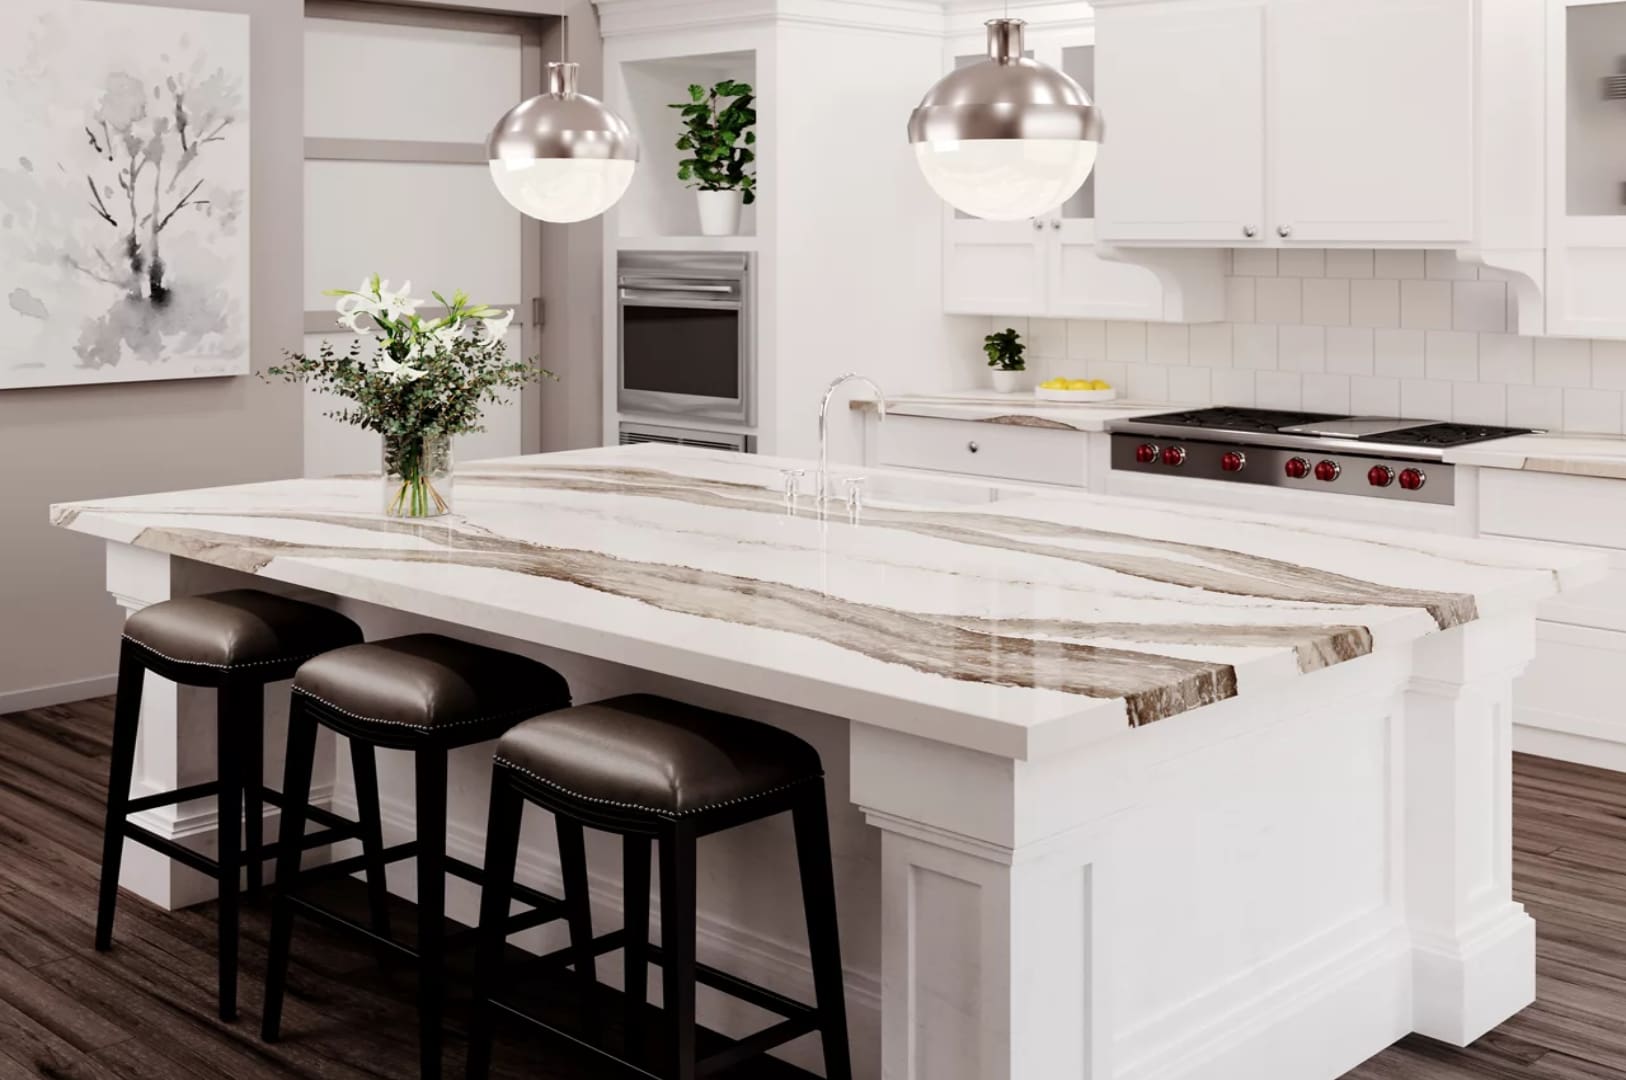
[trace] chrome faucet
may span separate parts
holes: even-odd
[[[840,376],[830,383],[823,397],[819,414],[819,432],[820,458],[817,482],[817,501],[821,508],[828,499],[829,490],[827,420],[828,409],[835,391],[850,380],[865,383],[874,394],[878,418],[884,421],[886,414],[884,394],[878,384],[868,377],[855,373],[848,373]]]

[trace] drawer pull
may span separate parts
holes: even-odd
[[[980,447],[977,441],[970,441],[967,445],[968,452],[977,453]]]

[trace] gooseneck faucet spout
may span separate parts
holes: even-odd
[[[820,457],[817,484],[817,499],[821,507],[827,501],[829,494],[828,448],[828,409],[835,392],[847,382],[856,381],[867,385],[874,397],[878,418],[884,421],[886,414],[885,398],[881,389],[874,380],[856,373],[846,373],[831,382],[824,393],[819,413],[819,433]]]

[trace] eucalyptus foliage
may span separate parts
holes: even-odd
[[[705,191],[741,190],[744,204],[755,202],[755,170],[745,171],[755,160],[755,122],[754,91],[749,83],[724,79],[707,90],[697,83],[688,86],[690,101],[668,105],[680,111],[684,126],[683,134],[676,140],[675,148],[691,155],[679,161],[678,178],[690,187]]]

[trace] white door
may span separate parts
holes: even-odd
[[[1270,12],[1270,93],[1272,188],[1271,239],[1307,243],[1468,243],[1473,238],[1474,166],[1475,0],[1364,0],[1360,3],[1329,4],[1322,0],[1273,0]]]
[[[530,318],[537,272],[523,263],[540,249],[524,236],[532,226],[499,196],[489,179],[483,143],[490,128],[528,89],[524,68],[533,29],[520,19],[358,4],[308,3],[305,30],[305,200],[304,287],[308,352],[325,340],[343,351],[355,336],[332,326],[330,288],[354,289],[374,271],[397,286],[410,279],[413,295],[429,301],[422,314],[437,308],[429,293],[462,289],[479,302],[518,309],[507,339],[510,355],[535,356],[538,336]],[[309,476],[378,470],[381,441],[376,434],[341,424],[323,415],[344,403],[308,391],[305,421],[305,474]],[[517,399],[486,410],[484,432],[462,436],[454,446],[458,461],[522,453],[522,405]]]
[[[1101,8],[1097,14],[1097,88],[1107,127],[1099,158],[1097,236],[1111,242],[1211,242],[1237,246],[1263,241],[1264,99],[1264,0],[1183,0]]]

